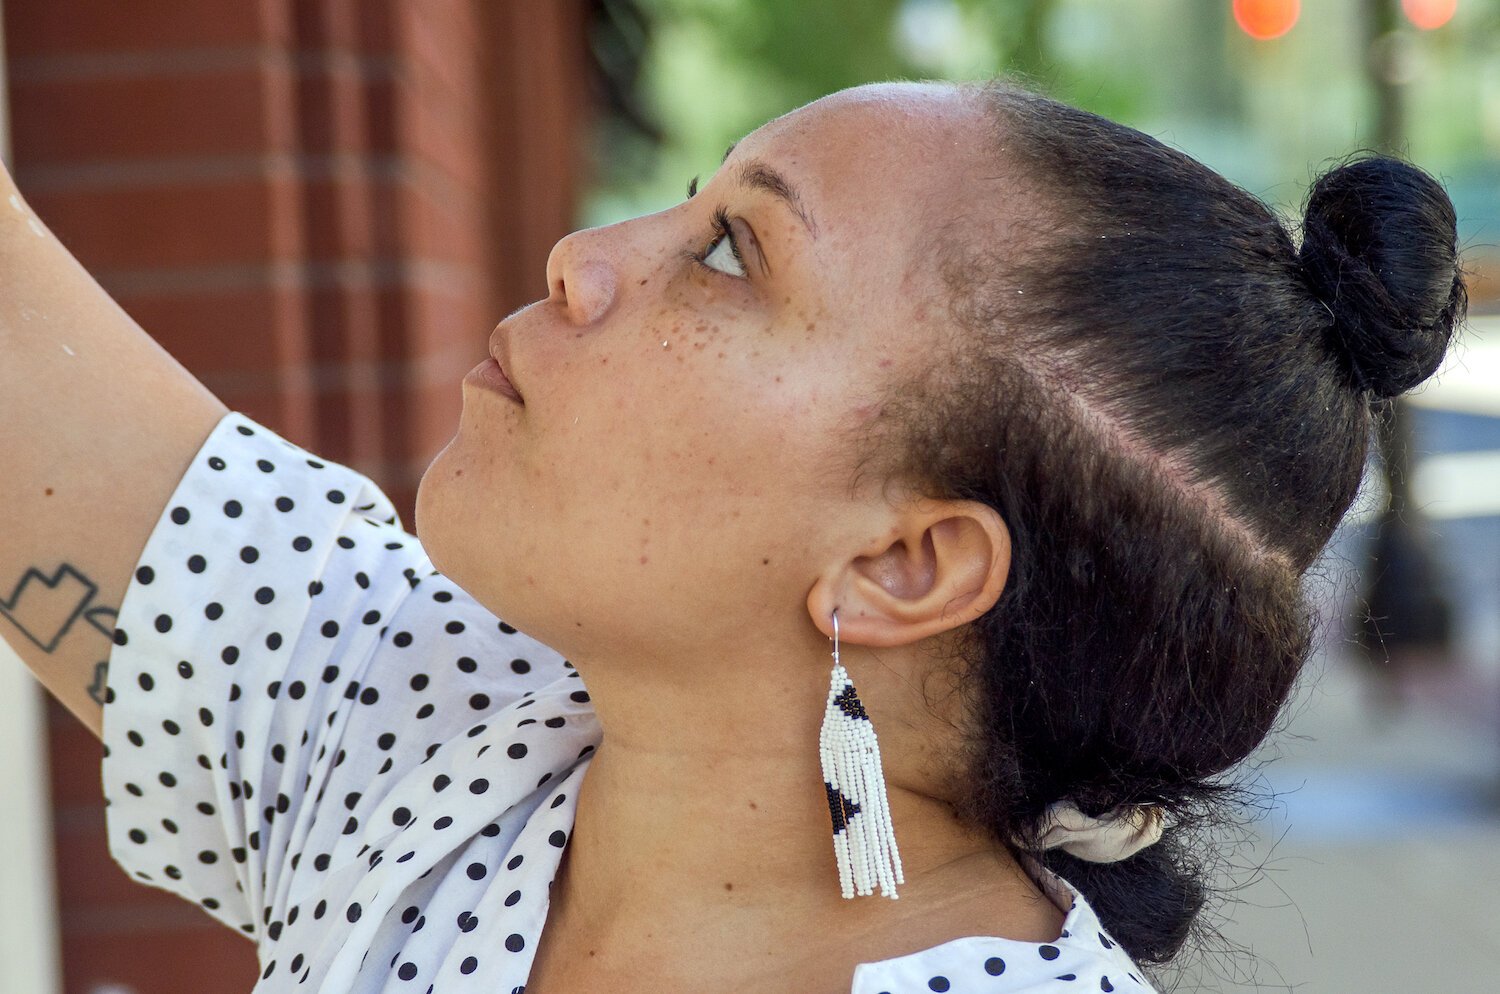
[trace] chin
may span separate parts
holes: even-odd
[[[449,576],[449,566],[454,565],[444,553],[450,548],[450,528],[446,526],[452,515],[446,508],[448,493],[456,479],[448,457],[453,444],[451,440],[434,458],[420,478],[414,502],[413,530],[428,557],[439,572]]]

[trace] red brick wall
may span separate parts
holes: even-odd
[[[460,379],[483,355],[489,330],[510,310],[545,293],[545,253],[570,227],[583,108],[585,39],[580,0],[4,0],[15,176],[31,206],[131,315],[228,404],[315,451],[366,472],[390,494],[410,528],[416,484],[432,456],[450,437],[461,406]],[[84,994],[102,983],[124,984],[143,994],[244,992],[257,977],[252,945],[179,898],[131,882],[108,857],[98,775],[100,746],[55,703],[49,713],[65,990]]]

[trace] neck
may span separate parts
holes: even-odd
[[[765,956],[767,949],[808,948],[810,935],[837,941],[889,932],[914,919],[954,922],[951,938],[1009,927],[1017,938],[1055,939],[1058,916],[1049,903],[1038,925],[1036,887],[1003,849],[955,816],[952,806],[918,778],[931,769],[933,729],[886,716],[879,704],[908,691],[879,677],[879,668],[846,651],[843,657],[880,735],[890,808],[906,878],[897,901],[876,894],[851,900],[841,897],[817,744],[831,667],[804,666],[798,673],[743,664],[715,671],[712,689],[670,678],[691,671],[660,666],[588,666],[578,661],[601,724],[603,738],[578,790],[576,821],[553,892],[547,928],[613,962],[688,943],[725,963],[737,956]],[[962,927],[964,911],[980,905],[993,913]],[[1031,908],[1008,918],[1006,908]]]

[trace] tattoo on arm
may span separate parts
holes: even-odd
[[[0,596],[0,615],[45,652],[52,653],[76,624],[87,626],[113,641],[117,611],[109,607],[91,603],[98,591],[98,585],[71,565],[63,564],[50,574],[33,567],[27,569],[8,597]],[[102,706],[106,702],[108,665],[107,658],[95,664],[88,692],[90,697]]]

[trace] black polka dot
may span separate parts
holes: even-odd
[[[1057,959],[1060,954],[1060,950],[1055,946],[1048,944],[1044,944],[1038,947],[1038,952],[1042,959],[1050,961]]]
[[[223,513],[230,518],[238,518],[243,512],[243,506],[236,500],[231,499],[225,502],[223,506]]]
[[[514,673],[521,674],[528,673],[531,669],[531,664],[526,660],[522,658],[516,658],[511,661],[510,666]]]
[[[292,542],[292,546],[295,551],[302,552],[308,551],[312,546],[311,540],[306,536],[296,536]]]
[[[258,469],[265,473],[269,473],[274,471],[275,467],[272,463],[264,459],[258,459],[256,464]]]
[[[481,863],[475,862],[469,864],[466,870],[468,878],[475,881],[483,879],[487,874],[487,868]]]
[[[291,498],[284,496],[279,496],[275,502],[275,507],[282,512],[290,512],[295,507],[295,503]]]
[[[156,617],[154,624],[156,629],[160,633],[166,633],[171,630],[173,623],[172,618],[166,614],[161,614]]]
[[[524,937],[516,933],[512,933],[505,939],[505,945],[508,950],[512,952],[518,952],[524,949],[525,943]]]
[[[562,848],[566,844],[567,836],[565,832],[561,830],[554,830],[548,837],[549,844],[558,848]]]
[[[321,634],[325,637],[332,638],[337,636],[339,632],[339,627],[337,621],[329,620],[324,622],[321,628]]]
[[[353,903],[348,908],[346,914],[347,920],[351,923],[357,923],[362,914],[362,909],[359,903]]]
[[[514,743],[507,748],[508,755],[513,759],[521,759],[527,755],[527,746],[523,743]]]
[[[172,509],[170,513],[171,520],[176,524],[181,525],[186,524],[190,519],[190,511],[185,507],[180,506]]]
[[[255,591],[254,599],[259,603],[263,605],[268,604],[274,600],[275,592],[269,587],[260,587]]]
[[[210,456],[207,461],[208,466],[216,471],[223,471],[226,467],[226,463],[222,458],[215,456]]]
[[[999,957],[990,957],[985,961],[984,966],[986,973],[992,976],[998,976],[1004,973],[1006,965],[1003,959]]]
[[[459,670],[465,673],[474,673],[477,669],[477,663],[472,657],[462,656],[456,661],[456,665]]]
[[[155,575],[153,569],[147,565],[142,565],[136,570],[135,577],[138,584],[147,585],[153,581]]]
[[[187,562],[187,566],[190,571],[196,574],[201,574],[206,568],[206,559],[201,555],[195,554],[190,556]]]
[[[484,794],[488,790],[489,784],[488,780],[484,778],[477,778],[469,784],[469,791],[476,795]]]
[[[486,710],[490,705],[490,698],[486,695],[482,693],[476,693],[470,697],[469,702],[470,709],[479,710]]]
[[[464,959],[460,966],[460,972],[465,975],[471,974],[478,968],[478,962],[477,958],[473,956],[469,956]]]
[[[416,965],[410,961],[402,964],[398,971],[398,975],[402,981],[409,981],[415,978],[418,972]]]
[[[252,564],[259,560],[260,553],[254,546],[245,546],[240,551],[240,559],[247,564]]]
[[[222,617],[224,610],[222,605],[217,602],[211,602],[205,606],[204,613],[206,618],[211,621],[215,621]]]
[[[336,489],[327,491],[327,499],[330,503],[337,504],[342,504],[346,498],[343,492]]]

